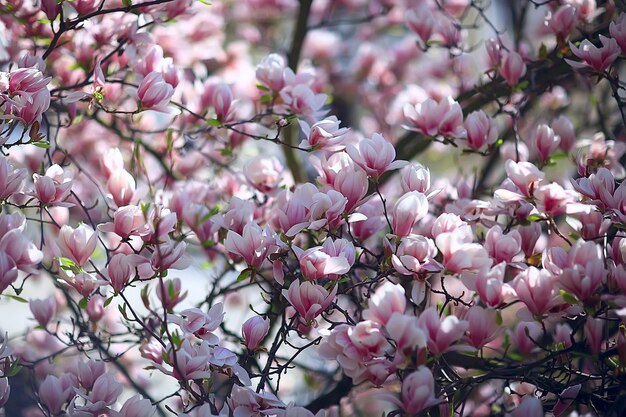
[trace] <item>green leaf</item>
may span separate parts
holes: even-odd
[[[95,99],[97,102],[101,102],[104,98],[104,96],[101,92],[97,91],[94,91],[93,95]]]
[[[496,315],[496,322],[498,326],[501,326],[503,324],[503,320],[502,315],[500,310],[497,310]]]
[[[252,271],[250,268],[246,268],[241,272],[237,278],[237,281],[243,281],[247,279],[251,276]]]
[[[168,286],[168,295],[170,299],[172,299],[176,298],[176,289],[173,281],[169,281]]]
[[[6,294],[2,294],[5,296],[9,298],[19,302],[22,303],[28,303],[28,300],[25,299],[16,295]]]
[[[122,307],[122,305],[118,305],[118,309],[120,313],[123,317],[125,320],[129,320],[128,319],[126,311],[126,307],[125,303]]]
[[[222,122],[216,119],[208,119],[207,122],[208,125],[215,127],[222,127]]]
[[[257,89],[264,91],[269,91],[271,90],[267,87],[261,84],[258,84],[256,85]]]
[[[19,362],[19,359],[13,362],[8,369],[5,374],[6,377],[13,377],[16,375],[21,371],[22,367]]]
[[[122,0],[123,5],[126,7],[131,7],[132,5],[132,0]]]
[[[114,297],[112,296],[108,298],[105,301],[103,306],[105,307],[105,308],[109,306],[112,301]]]
[[[260,96],[260,102],[263,103],[270,103],[271,101],[271,95],[267,94]]]
[[[544,220],[542,216],[535,214],[533,214],[528,216],[528,220],[532,222],[535,221],[539,221]]]
[[[42,141],[40,142],[31,143],[35,146],[40,147],[38,148],[48,149],[50,148],[50,144],[51,143]]]
[[[576,304],[579,302],[578,301],[575,296],[563,289],[561,289],[560,292],[560,294],[563,299],[566,303],[572,304]]]
[[[143,287],[140,294],[141,294],[141,299],[143,303],[143,305],[147,308],[149,308],[149,289],[147,285]]]
[[[88,299],[85,297],[79,301],[78,306],[82,309],[86,309],[86,308],[88,304]]]

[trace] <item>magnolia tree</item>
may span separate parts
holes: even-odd
[[[0,348],[0,403],[6,416],[138,417],[483,416],[622,416],[626,410],[626,195],[625,169],[626,85],[620,78],[626,53],[626,7],[618,0],[519,0],[222,0],[1,0],[0,11],[0,285],[3,336]]]

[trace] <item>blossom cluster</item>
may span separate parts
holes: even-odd
[[[0,407],[6,416],[137,417],[177,415],[181,417],[328,417],[345,415],[568,416],[620,415],[626,364],[626,105],[619,73],[626,51],[626,14],[619,2],[587,0],[524,1],[508,4],[516,32],[499,31],[503,11],[477,0],[388,1],[258,0],[195,2],[191,0],[9,0],[0,5],[0,306],[28,305],[28,312],[13,330],[14,313],[0,324],[12,330],[0,342]]]

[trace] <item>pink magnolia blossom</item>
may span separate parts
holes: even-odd
[[[586,343],[590,350],[593,354],[597,354],[601,352],[604,341],[604,336],[605,320],[588,316],[584,326],[584,334]]]
[[[430,173],[429,169],[418,163],[414,163],[402,169],[400,184],[404,193],[407,193],[411,191],[416,191],[422,193],[427,193],[430,188]]]
[[[48,375],[39,387],[39,398],[41,402],[48,410],[51,414],[56,415],[60,414],[63,408],[63,404],[67,402],[69,398],[73,393],[69,387],[64,389],[59,378],[53,375]]]
[[[191,263],[191,259],[185,255],[187,244],[186,242],[167,241],[167,242],[158,245],[152,255],[149,263],[154,271],[161,271],[169,269],[185,269]]]
[[[388,171],[397,169],[407,164],[407,161],[394,161],[396,155],[394,146],[390,143],[379,133],[375,133],[370,139],[363,139],[359,142],[358,147],[348,144],[346,150],[349,155],[355,163],[359,166],[370,176],[376,178]]]
[[[339,128],[340,122],[334,115],[329,117],[310,126],[307,122],[301,120],[300,125],[305,137],[299,144],[300,148],[333,152],[341,150],[345,148],[344,139],[349,130],[348,128]]]
[[[440,135],[446,137],[462,137],[465,132],[463,126],[463,114],[460,105],[449,96],[438,102],[428,99],[414,106],[406,104],[404,108],[404,115],[410,125],[404,127],[410,130],[415,130],[429,136],[435,136]]]
[[[406,236],[410,234],[415,224],[427,215],[429,207],[427,197],[423,194],[416,191],[411,191],[400,197],[391,210],[392,220],[392,226],[394,234],[398,236]]]
[[[115,380],[115,377],[110,373],[105,373],[97,378],[93,385],[92,390],[88,393],[80,388],[76,391],[79,396],[86,400],[86,404],[76,409],[86,412],[96,413],[104,411],[106,407],[114,404],[119,396],[122,392],[123,388],[121,384]]]
[[[412,356],[414,352],[419,352],[426,348],[428,339],[427,335],[419,326],[418,320],[415,316],[403,314],[399,312],[394,312],[385,325],[386,330],[391,338],[395,343],[396,349],[400,356],[394,362],[395,364],[399,360],[403,360]]]
[[[494,259],[495,263],[506,262],[511,262],[521,249],[521,238],[520,233],[514,230],[505,235],[498,224],[487,231],[485,238],[485,247],[490,256]]]
[[[137,268],[141,263],[145,262],[145,258],[137,255],[129,255],[118,253],[111,257],[107,266],[107,273],[111,286],[116,293],[121,292],[129,282],[130,280],[134,278],[137,273]]]
[[[546,17],[545,25],[547,26],[549,30],[559,37],[563,39],[567,38],[574,28],[577,22],[576,8],[569,4],[565,4],[560,7],[553,13],[549,13]]]
[[[491,266],[492,260],[483,246],[479,244],[466,242],[463,237],[454,232],[440,233],[435,240],[437,247],[443,256],[443,265],[447,271],[455,273],[468,270],[478,270],[482,268]]]
[[[126,401],[121,408],[119,412],[120,417],[152,417],[156,412],[156,406],[152,405],[151,401],[147,399],[144,399],[141,395],[137,394]]]
[[[536,129],[533,137],[532,142],[536,149],[541,160],[544,161],[548,161],[550,157],[559,146],[561,138],[548,126],[544,124],[540,124]]]
[[[577,397],[581,389],[581,384],[577,384],[566,388],[558,395],[558,401],[554,406],[552,412],[555,417],[558,417],[563,414]]]
[[[528,354],[538,348],[537,343],[539,342],[543,332],[540,324],[536,322],[519,322],[510,334],[512,343],[521,354]]]
[[[401,393],[399,400],[395,395],[387,394],[383,394],[379,397],[400,406],[407,414],[414,415],[438,404],[442,401],[435,396],[434,378],[430,370],[424,366],[419,366],[417,370],[405,377],[402,383]]]
[[[574,68],[583,69],[590,69],[602,73],[613,63],[621,51],[619,46],[616,40],[612,38],[608,38],[602,35],[598,35],[603,46],[598,47],[593,44],[587,39],[583,40],[578,47],[570,42],[570,48],[573,54],[583,62],[566,59],[566,62]]]
[[[244,322],[242,329],[242,333],[245,345],[250,351],[254,351],[259,348],[260,344],[269,332],[270,322],[268,318],[263,318],[260,316],[254,316]]]
[[[325,276],[330,279],[337,280],[340,275],[348,272],[355,261],[355,249],[352,243],[344,239],[336,239],[338,240],[327,239],[322,246],[316,246],[304,251],[298,248],[294,248],[298,257],[301,270],[305,278],[313,280],[321,278]]]
[[[233,257],[241,257],[249,268],[257,269],[261,267],[272,249],[276,247],[275,243],[275,239],[267,224],[263,230],[257,223],[252,222],[245,225],[241,235],[232,231],[228,231],[226,238],[224,241],[224,246]]]
[[[18,276],[18,270],[14,261],[6,252],[0,250],[0,293],[4,292],[7,288],[17,280]]]
[[[27,170],[23,169],[14,169],[7,158],[0,156],[0,201],[6,200],[14,194],[20,191],[27,174]]]
[[[419,235],[411,234],[402,238],[396,250],[391,259],[392,265],[397,272],[404,275],[411,275],[418,277],[423,271],[432,272],[442,269],[441,267],[433,258],[437,255],[437,250],[432,240]]]
[[[124,239],[136,235],[141,236],[148,233],[148,227],[146,223],[146,219],[144,214],[140,207],[132,205],[124,206],[118,208],[113,215],[113,222],[106,223],[99,225],[98,229],[102,231],[114,233]]]
[[[495,143],[497,138],[498,132],[497,127],[494,120],[488,116],[484,111],[480,110],[469,114],[465,120],[464,125],[466,132],[466,139],[468,146],[472,149],[477,150],[486,145],[491,145]]]
[[[343,222],[343,216],[346,211],[348,200],[340,192],[330,189],[325,192],[317,192],[311,197],[311,201],[309,209],[309,217],[310,223],[308,228],[312,230],[318,230],[323,227],[327,227],[331,229],[339,227]]]
[[[241,417],[258,417],[268,415],[274,410],[280,410],[285,413],[281,410],[285,408],[285,404],[274,395],[268,392],[255,393],[252,389],[235,385],[230,396],[227,401],[234,416]]]
[[[508,179],[516,188],[520,197],[516,197],[520,199],[523,197],[529,197],[533,195],[539,183],[546,175],[534,165],[528,162],[515,162],[509,159],[505,163],[505,168]],[[496,190],[495,195],[498,198],[505,199],[509,199],[511,192],[503,188]]]
[[[555,326],[553,340],[554,338],[554,342],[557,346],[560,345],[566,349],[572,346],[574,338],[573,337],[573,329],[566,323],[560,323]]]
[[[308,322],[313,320],[330,306],[334,302],[337,292],[337,285],[333,286],[333,289],[329,292],[321,286],[308,281],[301,283],[297,280],[294,280],[288,290],[282,290],[282,294],[304,320]]]
[[[496,310],[484,308],[476,305],[469,308],[463,317],[468,323],[468,328],[466,338],[470,345],[478,349],[482,348],[487,343],[494,339],[498,333],[499,327],[496,320]]]
[[[153,71],[144,77],[139,86],[137,91],[137,95],[142,109],[147,110],[151,109],[157,111],[168,112],[167,107],[174,92],[174,88],[163,79],[163,75],[159,72]]]
[[[265,193],[269,193],[275,191],[283,179],[283,167],[276,157],[270,158],[256,158],[248,162],[244,167],[243,171],[246,178],[251,185],[258,190]]]
[[[350,168],[346,167],[337,172],[332,184],[332,188],[342,194],[348,201],[346,207],[346,211],[350,212],[357,206],[360,204],[367,193],[368,185],[367,174],[361,168]]]
[[[436,25],[436,20],[431,11],[429,6],[425,5],[420,5],[420,3],[416,3],[416,7],[409,10],[406,14],[406,23],[409,29],[419,36],[423,43],[427,43],[434,32]]]
[[[488,68],[492,69],[500,65],[502,55],[502,51],[500,42],[494,38],[490,38],[485,41],[485,47],[487,54]]]
[[[220,342],[218,337],[214,333],[219,327],[223,320],[225,315],[222,303],[217,303],[209,309],[208,314],[197,308],[193,308],[184,310],[178,315],[172,315],[168,317],[170,321],[180,326],[183,331],[206,341],[211,345],[215,345]]]
[[[160,282],[155,290],[157,297],[163,305],[163,306],[167,311],[171,311],[176,305],[186,298],[187,292],[181,293],[181,282],[179,278],[175,278],[171,280],[165,280],[161,286]]]
[[[556,279],[548,270],[540,270],[534,267],[530,267],[516,276],[514,287],[518,296],[532,314],[536,316],[541,316],[560,303],[560,298],[556,286]]]
[[[386,339],[381,327],[377,323],[367,320],[358,323],[354,326],[342,324],[333,329],[328,337],[324,338],[319,350],[321,356],[326,359],[335,360],[339,363],[345,374],[349,376],[357,383],[368,380],[379,385],[385,381],[393,370],[394,364],[384,357],[391,352],[391,346]]]
[[[406,299],[405,292],[401,285],[386,281],[380,286],[376,290],[371,296],[368,301],[368,308],[362,312],[364,319],[373,321],[384,326],[389,320],[394,313],[404,314],[406,307]]]
[[[504,54],[502,61],[502,65],[500,69],[500,73],[505,80],[509,86],[516,86],[521,78],[526,74],[526,65],[522,57],[516,51],[512,51]]]
[[[292,112],[304,118],[309,121],[315,120],[327,113],[322,109],[327,99],[327,94],[316,93],[308,86],[304,84],[298,84],[294,86],[291,86],[280,91],[280,95],[288,109]]]
[[[562,151],[568,152],[572,149],[577,139],[575,129],[570,119],[563,115],[561,115],[552,121],[552,127],[554,134],[560,138],[559,147]]]
[[[77,265],[84,267],[95,250],[98,242],[98,234],[91,227],[81,223],[76,229],[69,226],[65,225],[60,229],[58,244],[61,251],[62,255],[73,261]]]
[[[275,92],[280,91],[285,85],[285,76],[286,72],[290,71],[287,67],[285,59],[281,56],[277,54],[270,54],[264,58],[256,68],[256,77],[266,87]]]
[[[104,361],[92,360],[90,359],[85,362],[79,360],[76,364],[75,374],[81,387],[87,390],[92,390],[93,386],[97,379],[106,373],[105,363]]]
[[[287,237],[293,237],[309,225],[309,208],[312,203],[312,198],[313,194],[317,193],[317,189],[313,184],[308,183],[297,186],[293,193],[288,190],[282,190],[277,197],[277,203],[275,207],[272,225],[278,230],[283,231]]]
[[[40,91],[46,89],[52,77],[45,77],[39,69],[32,67],[27,68],[19,68],[11,72],[9,75],[8,92],[12,95],[28,93],[32,94]]]
[[[64,201],[69,195],[72,184],[72,180],[66,176],[66,174],[63,169],[59,165],[55,164],[47,168],[45,175],[41,176],[37,174],[33,174],[33,179],[35,187],[34,194],[42,204],[47,205],[70,206],[71,204],[64,203]]]
[[[123,169],[112,172],[106,184],[107,190],[115,203],[119,207],[129,205],[133,200],[135,196],[136,181],[130,173]]]
[[[609,28],[609,32],[612,38],[616,41],[622,51],[622,55],[626,53],[626,14],[621,12],[616,21],[610,22]]]
[[[232,113],[233,95],[231,90],[229,86],[223,83],[217,85],[214,90],[212,98],[213,107],[214,107],[216,115],[216,119],[222,122],[226,122],[230,120]]]
[[[90,321],[96,323],[100,321],[105,315],[106,309],[104,305],[105,301],[105,298],[98,294],[92,294],[89,298],[85,311]],[[85,295],[81,293],[82,296],[89,297]]]
[[[470,271],[464,272],[461,276],[462,281],[468,289],[475,291],[486,305],[490,307],[497,307],[515,296],[515,292],[509,284],[504,282],[504,277],[506,266],[506,262],[502,262],[490,268],[486,267],[482,268],[478,271]]]
[[[56,300],[52,297],[45,299],[30,299],[29,304],[30,309],[38,323],[43,327],[45,327],[56,313]]]
[[[36,122],[41,122],[42,116],[48,109],[50,105],[50,101],[51,97],[48,89],[44,88],[30,95],[20,97],[19,103],[19,108],[17,112],[17,117],[23,121],[26,125],[30,125]]]
[[[428,349],[434,355],[440,355],[450,350],[456,350],[462,347],[452,345],[460,340],[464,333],[469,328],[469,323],[453,315],[447,316],[442,320],[436,308],[430,306],[418,316],[418,323],[421,329],[425,331],[428,337]]]

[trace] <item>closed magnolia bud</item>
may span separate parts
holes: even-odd
[[[425,195],[419,192],[413,191],[403,195],[396,203],[392,211],[393,223],[392,221],[393,233],[399,236],[406,236],[410,234],[416,222],[425,217],[429,210],[428,201]]]
[[[516,52],[510,52],[504,56],[500,72],[502,76],[511,87],[517,85],[520,79],[526,72],[526,66],[524,62],[522,57]]]
[[[30,300],[29,305],[31,311],[34,317],[41,326],[45,327],[49,322],[52,318],[56,312],[56,302],[53,296],[43,300],[35,299]]]
[[[412,191],[417,191],[425,194],[430,188],[430,173],[429,169],[418,163],[415,163],[402,169],[401,177],[401,184],[402,190],[406,193]]]
[[[498,131],[493,119],[488,116],[484,111],[480,110],[470,113],[467,117],[464,124],[467,134],[467,143],[470,148],[476,150],[480,149],[484,145],[490,145],[496,142]]]
[[[258,316],[254,316],[245,322],[242,327],[242,332],[244,340],[244,343],[250,351],[254,351],[258,349],[260,344],[268,333],[270,327],[270,323],[269,319]]]

